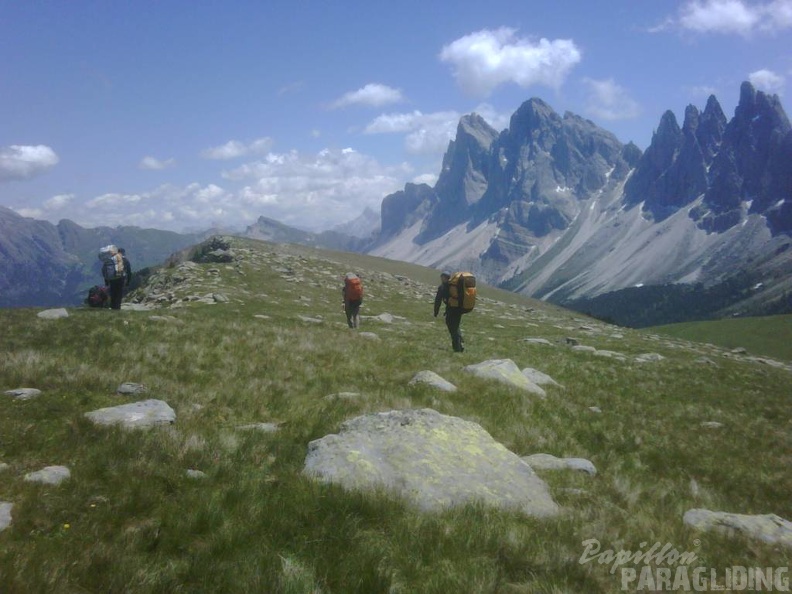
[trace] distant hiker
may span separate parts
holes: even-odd
[[[469,312],[474,308],[476,299],[476,283],[474,275],[468,272],[458,272],[453,275],[444,270],[440,276],[441,282],[437,290],[434,303],[434,316],[437,317],[441,304],[446,304],[444,315],[446,323],[452,342],[452,347],[455,352],[464,352],[464,340],[460,328],[462,315]]]
[[[452,343],[452,347],[455,352],[464,352],[464,341],[460,329],[462,313],[461,309],[457,308],[449,307],[448,302],[449,296],[449,281],[451,276],[449,272],[443,271],[440,276],[441,282],[437,290],[434,303],[434,317],[438,316],[441,304],[445,304],[445,309],[444,313],[446,325],[450,334]]]
[[[362,282],[359,276],[353,273],[347,273],[344,278],[344,285],[342,289],[343,302],[344,310],[349,328],[359,328],[359,312],[363,298],[363,291]]]
[[[102,261],[102,275],[106,286],[109,288],[111,309],[120,310],[123,296],[123,290],[126,277],[123,257],[114,245],[110,245],[101,249],[99,253],[99,257]]]

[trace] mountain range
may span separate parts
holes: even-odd
[[[619,141],[612,133],[569,111],[561,116],[539,97],[528,100],[512,115],[508,129],[498,132],[476,113],[460,118],[455,139],[448,144],[436,185],[406,183],[403,190],[384,197],[379,214],[366,212],[348,225],[317,234],[299,230],[262,216],[242,234],[252,238],[360,252],[429,266],[471,270],[484,282],[627,325],[637,326],[739,314],[751,315],[792,312],[792,128],[777,96],[763,93],[745,81],[734,116],[728,120],[715,96],[710,96],[703,110],[688,105],[681,127],[673,112],[665,111],[646,151]],[[107,243],[124,244],[136,257],[138,267],[162,263],[169,254],[211,234],[187,235],[131,227],[84,229],[69,221],[52,224],[23,218],[0,207],[0,306],[65,304],[82,298],[80,290],[97,279],[96,248]]]
[[[703,111],[688,105],[681,128],[671,110],[663,114],[650,146],[643,152],[632,143],[622,144],[613,134],[570,112],[561,116],[540,98],[529,99],[511,116],[509,128],[499,133],[476,114],[464,116],[446,153],[437,185],[410,184],[383,199],[381,231],[367,251],[372,254],[442,268],[467,268],[491,284],[632,325],[639,325],[650,310],[651,323],[674,321],[683,306],[695,317],[741,313],[774,313],[790,310],[792,282],[792,130],[778,97],[765,94],[743,82],[734,117],[728,121],[715,97],[711,95]]]

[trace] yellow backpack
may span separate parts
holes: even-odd
[[[475,276],[469,272],[457,272],[453,274],[448,282],[449,292],[448,306],[454,308],[461,308],[463,313],[467,313],[473,310],[475,306],[477,293]]]

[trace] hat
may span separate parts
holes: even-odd
[[[449,272],[445,270],[443,271],[442,271],[440,276],[443,277],[443,276],[448,277],[450,278],[451,276],[450,272]]]

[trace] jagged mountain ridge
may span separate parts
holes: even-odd
[[[712,286],[750,269],[754,277],[759,267],[768,298],[778,298],[788,287],[792,264],[788,253],[792,223],[792,133],[779,100],[743,83],[734,117],[728,122],[716,98],[711,95],[703,112],[689,105],[681,129],[671,111],[664,113],[650,145],[643,154],[633,143],[622,144],[614,135],[569,112],[561,116],[539,98],[526,101],[511,118],[509,128],[497,135],[478,115],[464,116],[444,160],[444,166],[436,187],[407,185],[404,191],[385,197],[382,206],[382,233],[368,253],[443,268],[469,268],[490,283],[562,304],[637,286],[691,283]],[[453,187],[444,180],[478,180],[476,185]]]

